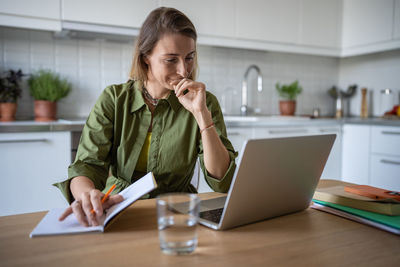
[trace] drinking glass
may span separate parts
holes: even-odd
[[[196,249],[198,241],[197,240],[197,227],[199,215],[199,210],[200,200],[196,194],[182,193],[170,193],[168,194],[164,194],[157,197],[157,209],[158,229],[160,245],[162,252],[173,255],[188,254],[192,252]]]

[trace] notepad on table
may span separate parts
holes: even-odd
[[[99,220],[99,226],[86,227],[79,224],[74,214],[69,215],[64,221],[57,220],[66,208],[53,209],[49,211],[30,234],[30,237],[52,235],[74,234],[79,233],[100,232],[104,232],[105,228],[109,225],[112,219],[141,197],[156,188],[157,184],[152,173],[150,172],[122,191],[119,194],[123,196],[124,200],[108,209]]]

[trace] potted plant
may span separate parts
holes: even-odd
[[[71,86],[66,79],[61,79],[59,75],[52,72],[48,70],[40,70],[35,74],[31,75],[30,79],[28,81],[30,89],[31,94],[35,100],[34,105],[35,121],[52,121],[56,120],[57,106],[57,101],[67,96],[71,90]]]
[[[12,70],[7,71],[3,73],[3,74],[0,78],[0,112],[1,116],[0,120],[4,122],[9,121],[14,121],[17,108],[17,100],[21,95],[21,91],[22,93],[20,82],[23,75],[24,75],[21,70],[16,71]]]
[[[295,114],[296,104],[296,99],[298,95],[302,92],[302,88],[299,84],[297,80],[292,83],[288,85],[281,85],[278,83],[276,83],[276,88],[278,92],[279,95],[283,100],[280,101],[279,106],[281,115],[288,116],[292,116]]]

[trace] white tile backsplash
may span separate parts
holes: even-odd
[[[400,57],[400,50],[344,59],[329,57],[304,55],[219,47],[198,46],[199,72],[198,80],[204,82],[209,90],[216,95],[225,113],[232,114],[239,114],[241,99],[241,88],[243,76],[248,66],[255,64],[260,67],[263,77],[263,91],[258,93],[255,71],[249,74],[249,103],[251,107],[258,109],[264,114],[279,115],[279,99],[275,87],[275,82],[288,83],[298,80],[303,87],[303,93],[298,97],[297,114],[311,114],[313,108],[320,108],[322,115],[333,115],[334,100],[326,93],[329,88],[338,84],[343,88],[355,83],[377,90],[386,87],[399,89]],[[17,69],[21,68],[26,74],[41,68],[53,69],[72,83],[72,92],[68,97],[60,101],[58,107],[58,117],[86,116],[105,87],[111,84],[124,82],[128,79],[133,52],[133,43],[120,43],[97,39],[92,40],[80,39],[55,39],[51,32],[28,30],[0,27],[0,70]],[[19,102],[17,118],[33,118],[33,101],[25,85],[23,96]],[[352,100],[351,114],[357,114],[357,102],[359,97],[355,96]]]
[[[381,116],[383,111],[381,109],[380,92],[382,89],[389,88],[394,91],[393,96],[395,104],[399,104],[400,80],[400,49],[391,51],[341,59],[339,65],[339,80],[338,84],[343,88],[347,88],[351,84],[357,84],[359,87],[355,95],[350,100],[350,114],[354,116],[359,116],[361,111],[361,88],[364,87],[368,89],[370,93],[368,94],[370,103],[369,110],[370,115],[377,116]]]

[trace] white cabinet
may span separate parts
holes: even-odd
[[[213,36],[224,37],[235,37],[235,4],[230,0],[220,0],[216,1],[212,0],[204,0],[200,1],[196,0],[188,0],[184,1],[178,0],[161,0],[160,2],[161,6],[172,7],[181,11],[187,15],[193,23],[199,35]]]
[[[393,0],[344,0],[343,17],[343,48],[375,43],[380,42],[392,40],[393,20]]]
[[[61,0],[37,0],[33,1],[29,0],[0,0],[0,25],[3,26],[16,27],[34,29],[57,31],[61,30],[60,1]]]
[[[268,1],[258,0],[238,0],[236,3],[236,27],[237,37],[247,39],[268,41],[295,44],[298,39],[300,0],[272,0]]]
[[[138,0],[116,0],[112,1],[104,0],[87,0],[83,1],[79,0],[62,0],[62,19],[66,21],[79,22],[94,24],[135,28],[140,28],[143,22],[149,13],[158,6],[158,0],[148,0],[144,1]]]
[[[371,156],[370,174],[371,180],[371,185],[385,189],[390,190],[400,191],[400,156],[393,156],[373,154]]]
[[[339,48],[340,47],[341,19],[341,15],[340,17],[342,6],[341,1],[321,0],[303,0],[301,9],[300,38],[300,44],[315,46]]]
[[[343,180],[354,183],[374,186],[392,190],[400,190],[400,127],[380,126],[354,125],[344,125],[343,132],[343,153],[342,170]]]
[[[343,0],[343,7],[342,32],[342,57],[351,56],[394,49],[398,49],[400,45],[398,38],[399,21],[397,7],[399,4],[397,0]]]
[[[323,172],[320,178],[327,179],[332,179],[341,180],[342,174],[342,125],[337,125],[335,126],[320,126],[317,130],[319,134],[336,134],[336,138],[333,146],[329,156]]]
[[[67,168],[71,161],[71,137],[70,132],[34,132],[30,133],[0,133],[0,165],[2,184],[0,191],[0,216],[21,213],[33,212],[46,210],[57,207],[63,207],[68,204],[58,189],[51,185],[54,183],[63,180],[67,178]]]
[[[343,138],[342,141],[342,178],[344,181],[359,184],[369,184],[369,167],[370,145],[370,126],[366,125],[344,125],[342,133]]]
[[[372,185],[392,190],[400,191],[400,127],[393,127],[371,126],[371,154],[370,177],[371,183]]]
[[[227,128],[228,136],[229,139],[232,143],[235,149],[240,152],[245,140],[251,138],[274,138],[296,136],[314,135],[323,134],[336,134],[336,139],[328,159],[321,177],[324,178],[337,179],[341,179],[341,160],[342,148],[341,127],[340,125],[322,126],[300,126],[280,127],[251,127],[247,128],[235,127],[231,127]]]
[[[395,0],[394,18],[394,24],[393,35],[393,39],[400,39],[400,0]]]

